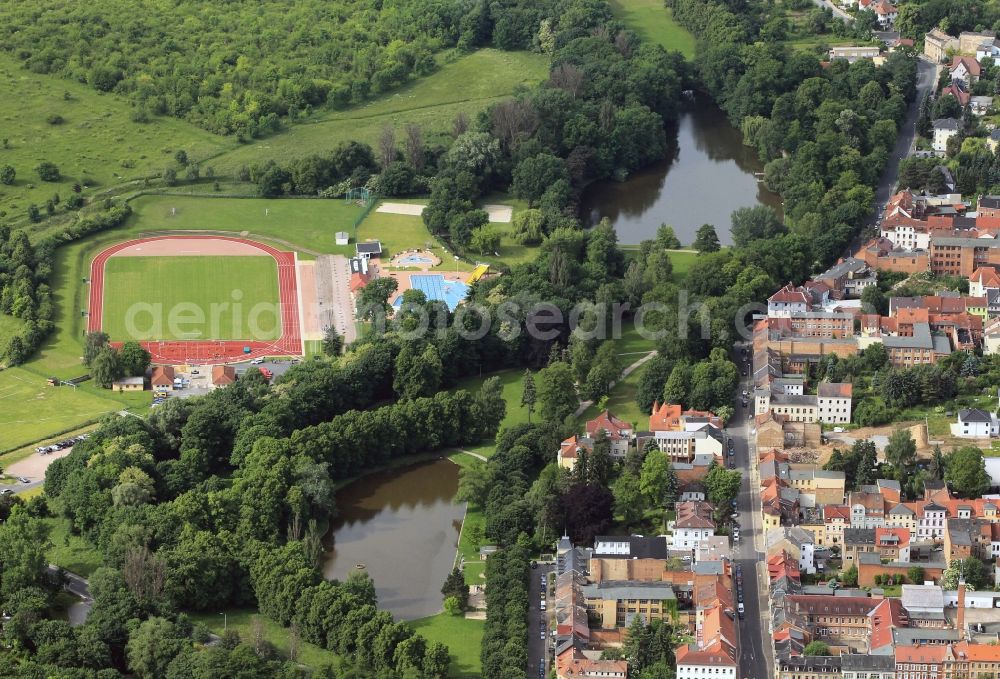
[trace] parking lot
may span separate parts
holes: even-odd
[[[167,398],[188,398],[207,395],[214,389],[211,382],[212,365],[206,366],[191,366],[191,372],[176,371],[175,375],[182,380],[182,387],[166,391],[166,398],[159,398],[154,395],[153,408]],[[247,362],[235,365],[237,376],[245,374],[249,371],[263,369],[270,371],[272,378],[282,375],[298,362],[298,360],[285,360],[283,361],[264,361],[258,364]]]

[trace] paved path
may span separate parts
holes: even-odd
[[[655,356],[657,353],[655,350],[648,353],[624,369],[618,380],[611,383],[611,389],[619,382],[627,377],[633,372]],[[580,417],[594,402],[590,400],[582,401],[578,409],[574,412],[575,417]]]
[[[454,448],[455,451],[469,455],[481,461],[485,462],[489,459],[478,453],[477,453],[459,448]]]
[[[834,15],[846,23],[851,23],[855,20],[853,16],[834,3],[827,0],[813,0],[815,4],[821,8],[830,9]]]
[[[79,575],[60,568],[54,564],[48,564],[46,570],[54,581],[61,573],[64,579],[63,588],[81,599],[81,601],[71,606],[68,614],[70,624],[74,626],[82,625],[89,614],[93,601],[89,588],[88,580]]]

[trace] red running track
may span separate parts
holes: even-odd
[[[121,250],[141,243],[159,240],[186,240],[209,239],[230,241],[250,245],[273,257],[278,265],[279,294],[282,332],[279,338],[273,342],[229,340],[189,341],[176,340],[164,341],[143,341],[139,343],[150,352],[154,363],[179,365],[186,364],[233,363],[266,356],[301,356],[303,352],[300,318],[298,307],[297,274],[295,255],[255,241],[222,236],[160,236],[121,242],[96,255],[91,265],[88,332],[100,331],[102,327],[105,267],[107,260]],[[112,346],[120,346],[122,342],[112,342]],[[250,347],[250,353],[244,353],[244,347]]]

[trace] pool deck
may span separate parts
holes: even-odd
[[[394,305],[397,299],[401,297],[404,292],[413,288],[411,276],[440,276],[446,281],[465,283],[470,275],[466,272],[443,272],[435,271],[431,272],[419,271],[414,272],[398,271],[390,271],[384,270],[381,275],[391,277],[397,280],[398,286],[396,293],[388,300],[390,305]]]
[[[427,250],[410,250],[395,254],[386,266],[400,268],[418,268],[426,271],[441,264],[442,260],[432,252]]]

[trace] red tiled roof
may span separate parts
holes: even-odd
[[[823,509],[824,522],[829,522],[839,518],[849,522],[850,521],[851,513],[850,507],[843,505],[825,505]]]
[[[654,402],[653,409],[649,422],[649,431],[673,431],[678,427],[682,410],[681,405]]]
[[[808,295],[803,289],[795,287],[792,283],[788,283],[787,285],[780,289],[767,300],[770,302],[800,303],[809,305],[811,300]]]
[[[978,77],[981,73],[981,68],[979,63],[973,57],[961,56],[954,56],[948,71],[953,71],[961,65],[964,65],[970,75]]]
[[[897,665],[901,663],[910,664],[941,664],[944,660],[945,656],[948,651],[948,646],[944,644],[933,644],[929,645],[909,646],[897,645],[895,649],[895,656]]]
[[[838,383],[824,382],[819,385],[817,389],[818,396],[826,398],[850,398],[852,395],[852,383]]]
[[[619,419],[607,409],[596,417],[586,423],[586,431],[592,437],[596,436],[597,432],[602,429],[607,432],[609,439],[617,441],[628,438],[632,430],[631,424]]]
[[[987,288],[1000,288],[1000,275],[995,268],[989,267],[978,267],[969,277],[970,282],[976,282]]]

